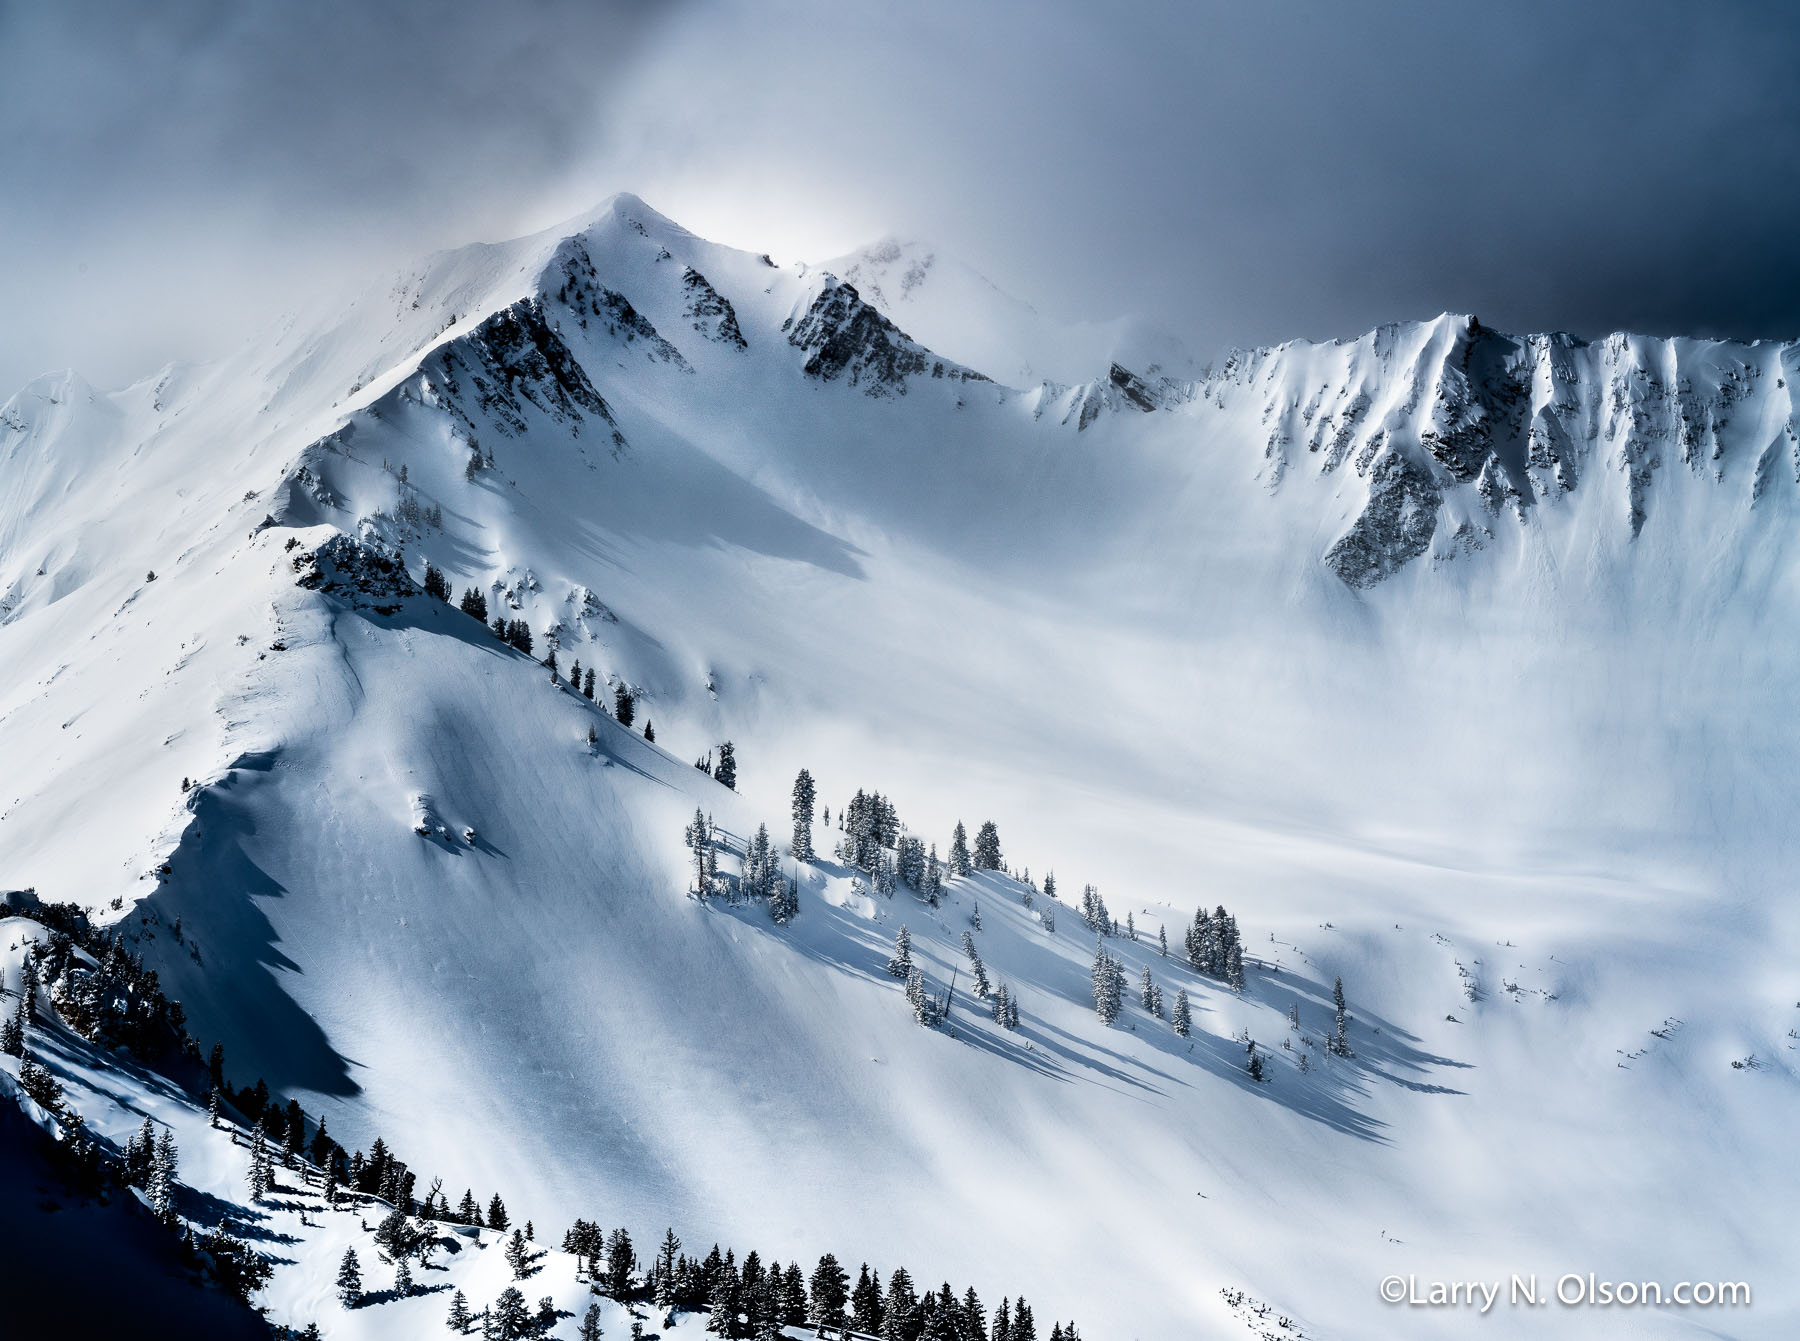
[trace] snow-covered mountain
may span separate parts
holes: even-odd
[[[546,234],[434,256],[389,286],[210,367],[175,367],[110,394],[59,373],[0,407],[0,880],[81,905],[125,936],[240,1087],[260,1077],[354,1148],[381,1134],[427,1180],[496,1193],[553,1242],[576,1216],[813,1263],[821,1253],[1029,1300],[1094,1339],[1209,1335],[1461,1335],[1490,1320],[1381,1303],[1381,1277],[1752,1281],[1749,1311],[1537,1310],[1548,1335],[1787,1335],[1800,1315],[1787,1269],[1797,1006],[1791,867],[1800,661],[1779,631],[1795,617],[1796,345],[1499,334],[1462,315],[1242,354],[1193,377],[1050,334],[1022,304],[898,245],[803,269],[707,243],[625,195]],[[196,1205],[241,1199],[245,1155],[185,1099],[49,1023],[39,1050],[97,1133],[122,1146],[147,1111],[181,1130]],[[285,1208],[283,1262],[259,1299],[279,1322],[341,1336],[437,1334],[444,1297],[341,1309],[331,1291],[349,1221]],[[718,821],[728,878],[760,822],[786,845],[793,779],[806,767],[831,813],[786,925],[755,903],[696,899],[683,829],[699,808]],[[910,831],[947,853],[953,825],[995,820],[1008,868],[951,879],[937,907],[831,854],[856,791],[887,795]],[[1089,881],[1138,934],[1104,939],[1133,988],[1116,1023],[1097,1019],[1079,890]],[[1219,905],[1244,929],[1244,991],[1184,963],[1194,909]],[[903,925],[930,989],[958,991],[948,1028],[921,1028],[887,962]],[[422,587],[427,565],[532,636],[530,657]],[[1015,1031],[970,997],[964,932],[1021,1006]],[[1192,997],[1190,1037],[1136,1004],[1142,973]],[[505,1280],[479,1251],[448,1268],[479,1304]],[[691,766],[729,739],[740,767],[734,791]],[[1342,977],[1352,1057],[1326,1049]],[[631,728],[602,711],[620,686],[637,699]],[[594,702],[568,686],[572,663],[598,674]]]

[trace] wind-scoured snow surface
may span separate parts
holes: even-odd
[[[0,879],[83,904],[127,930],[239,1084],[261,1075],[353,1147],[381,1133],[426,1180],[494,1193],[549,1237],[577,1216],[813,1262],[820,1252],[1012,1295],[1105,1339],[1247,1334],[1218,1291],[1242,1287],[1323,1338],[1462,1335],[1481,1325],[1570,1336],[1789,1336],[1800,1319],[1792,1278],[1796,1069],[1794,818],[1798,346],[1499,334],[1462,315],[1241,355],[1194,379],[1084,335],[1038,340],[1030,310],[964,281],[912,331],[896,265],[791,270],[698,239],[629,196],[547,235],[441,255],[326,321],[298,322],[222,366],[173,368],[112,394],[68,374],[33,382],[0,408]],[[1002,876],[956,880],[943,907],[860,893],[835,861],[805,870],[796,922],[690,899],[681,828],[699,806],[740,838],[764,821],[785,841],[790,784],[808,766],[834,816],[858,787],[879,789],[941,854],[955,821],[996,820],[1010,865],[1056,873],[1063,899],[1051,934]],[[1531,1310],[1529,1323],[1383,1306],[1382,1276],[1480,1280],[1593,1271],[1600,1279],[1751,1281],[1750,1310]],[[1068,900],[1087,880],[1148,936],[1113,953],[1195,999],[1190,1041],[1134,1005],[1103,1029],[1088,994],[1094,941]],[[572,662],[636,689],[652,746],[415,585],[428,559]],[[1242,998],[1180,966],[1181,934],[1198,903],[1234,912],[1256,962]],[[275,1318],[366,1336],[381,1311],[332,1312],[333,1239],[270,1285]],[[917,1026],[884,963],[902,923],[934,987],[960,969],[955,1038]],[[960,940],[979,901],[981,957],[1021,998],[1022,1029],[1002,1031],[968,1000]],[[1352,1059],[1321,1056],[1336,976],[1350,996]],[[737,744],[739,796],[690,767],[721,739]],[[1018,374],[1092,348],[1109,362],[1033,386]],[[1245,1030],[1270,1059],[1268,1085],[1244,1075]]]

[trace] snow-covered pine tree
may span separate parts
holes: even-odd
[[[815,783],[808,769],[802,768],[797,775],[792,789],[791,814],[793,825],[790,852],[797,861],[810,863],[816,860],[811,837],[816,793]]]
[[[1155,986],[1149,968],[1146,964],[1142,969],[1140,983],[1140,1005],[1147,1011],[1155,1013]]]
[[[466,1334],[472,1321],[472,1315],[464,1292],[459,1288],[454,1291],[447,1319],[447,1326],[460,1334]]]
[[[903,980],[907,979],[913,970],[910,952],[910,931],[903,923],[896,935],[894,954],[887,963],[887,970],[891,976]]]
[[[1184,988],[1177,991],[1172,1017],[1172,1027],[1177,1036],[1188,1037],[1191,1030],[1190,1004],[1187,992]]]
[[[153,1120],[146,1115],[140,1128],[129,1138],[124,1152],[123,1169],[126,1182],[131,1186],[148,1187],[154,1160],[157,1136]]]
[[[1136,928],[1132,911],[1128,910],[1125,927],[1127,939],[1135,942],[1137,938]]]
[[[1351,1056],[1347,1038],[1347,1027],[1349,1019],[1341,976],[1334,980],[1335,1034],[1331,1042],[1331,1049],[1337,1056]]]
[[[925,848],[922,840],[912,835],[903,835],[897,840],[895,864],[899,880],[910,888],[923,892],[926,864]]]
[[[985,969],[970,932],[966,931],[962,934],[962,947],[970,962],[973,981],[973,990],[976,997],[981,1000],[987,1000],[990,994],[990,988]]]
[[[729,740],[721,743],[718,749],[718,758],[714,773],[715,780],[729,789],[734,790],[737,777],[734,744]]]
[[[821,1328],[829,1326],[842,1327],[846,1321],[845,1308],[848,1298],[846,1291],[849,1277],[833,1254],[827,1253],[821,1257],[810,1278],[811,1321]]]
[[[1264,1065],[1255,1043],[1252,1039],[1248,1046],[1247,1071],[1253,1082],[1260,1083],[1264,1081],[1265,1077]]]
[[[404,1298],[412,1296],[414,1284],[408,1259],[402,1256],[397,1262],[395,1272],[394,1293],[400,1297]]]
[[[513,1271],[515,1279],[524,1279],[527,1273],[526,1269],[529,1261],[529,1250],[521,1230],[515,1228],[506,1244],[505,1255],[509,1265]]]
[[[1003,869],[1003,860],[996,825],[992,820],[987,820],[981,825],[976,838],[973,857],[974,866],[978,869],[999,870]]]
[[[515,1287],[509,1286],[500,1295],[490,1310],[485,1335],[488,1341],[523,1341],[533,1331],[533,1323],[523,1295]]]
[[[697,808],[693,819],[684,830],[684,840],[691,854],[695,868],[694,890],[704,898],[710,891],[706,880],[708,857],[711,847],[711,826],[703,811]]]
[[[362,1286],[360,1264],[354,1247],[346,1248],[336,1279],[336,1285],[340,1300],[345,1308],[354,1308],[361,1298]]]
[[[747,846],[739,890],[746,898],[767,899],[772,879],[775,875],[773,852],[766,825],[761,823]]]
[[[960,819],[954,827],[948,861],[952,877],[966,877],[973,869],[968,846],[966,831]]]
[[[1103,941],[1097,938],[1096,956],[1091,969],[1092,992],[1097,1014],[1103,1024],[1109,1026],[1117,1019],[1121,1004],[1120,978],[1121,972],[1118,966],[1106,952]]]
[[[882,1295],[878,1275],[871,1272],[866,1262],[861,1265],[857,1282],[850,1293],[849,1300],[850,1309],[848,1322],[855,1330],[872,1334],[880,1330],[883,1316]]]
[[[1055,923],[1054,904],[1047,904],[1039,913],[1039,918],[1042,925],[1047,934],[1055,934]]]
[[[1054,899],[1056,895],[1056,881],[1053,869],[1045,875],[1042,892],[1046,898]]]
[[[253,1135],[248,1182],[251,1202],[257,1202],[272,1188],[273,1182],[272,1168],[268,1153],[263,1119],[259,1118]]]
[[[27,1005],[22,995],[13,1012],[0,1027],[0,1052],[19,1059],[24,1056],[27,1018]]]
[[[1234,992],[1242,993],[1245,989],[1246,983],[1241,945],[1233,943],[1227,953],[1225,976],[1228,984]]]
[[[1158,932],[1158,936],[1159,954],[1166,959],[1168,952],[1168,944],[1165,926],[1159,925]]]
[[[175,1222],[174,1198],[174,1184],[178,1166],[178,1153],[170,1129],[165,1127],[158,1136],[151,1171],[149,1190],[151,1208],[156,1217],[166,1225],[171,1225]]]
[[[586,1310],[578,1331],[578,1341],[601,1341],[604,1331],[601,1320],[599,1304],[590,1303]]]

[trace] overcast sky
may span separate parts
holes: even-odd
[[[542,227],[626,188],[701,234],[792,259],[822,259],[889,232],[931,240],[1050,313],[1074,318],[1140,313],[1168,325],[1204,356],[1226,345],[1351,334],[1383,321],[1465,309],[1500,327],[1800,336],[1800,7],[1728,3],[1081,3],[580,3],[522,0],[503,6],[363,0],[130,4],[0,0],[0,386],[66,365],[116,385],[167,361],[220,354],[323,286],[381,273],[425,250]]]

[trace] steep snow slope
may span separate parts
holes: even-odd
[[[108,397],[65,378],[33,384],[0,411],[0,740],[9,760],[0,836],[8,883],[120,911],[205,1039],[222,1038],[239,1081],[262,1074],[359,1145],[379,1130],[449,1185],[499,1190],[545,1225],[583,1214],[812,1258],[824,1248],[1013,1293],[1101,1338],[1239,1330],[1218,1289],[1244,1286],[1327,1336],[1462,1334],[1466,1314],[1387,1311],[1375,1294],[1383,1274],[1752,1280],[1760,1293],[1746,1316],[1549,1311],[1551,1335],[1784,1335],[1795,1321],[1779,1211],[1794,1189],[1780,1121],[1794,1100],[1793,910],[1779,897],[1792,849],[1795,656],[1771,631],[1794,613],[1792,346],[1500,336],[1458,317],[1244,355],[1191,383],[1117,365],[1078,385],[1007,388],[945,334],[919,344],[843,278],[788,270],[703,242],[625,196],[563,230],[434,259],[393,289],[218,369],[175,370]],[[879,788],[940,848],[955,820],[997,819],[1009,858],[1179,936],[1196,903],[1229,905],[1266,961],[1240,1000],[1139,943],[1117,952],[1196,996],[1192,1049],[1138,1009],[1102,1030],[1087,995],[1092,938],[1065,903],[1050,934],[1001,876],[956,881],[943,909],[861,893],[835,862],[808,872],[796,923],[687,899],[680,826],[701,805],[737,836],[785,818],[787,784],[805,764],[834,814],[857,786]],[[416,578],[427,558],[582,665],[637,688],[659,744],[628,733],[380,560],[398,546]],[[965,1011],[954,1039],[916,1026],[883,963],[903,922],[933,983],[946,983],[977,898],[983,960],[1024,996],[1017,1035]],[[1282,1044],[1290,1003],[1316,1041],[1339,973],[1350,993],[1356,1056],[1299,1070]],[[741,797],[685,763],[725,737],[738,743]],[[1245,1029],[1275,1058],[1269,1086],[1242,1076]],[[425,797],[451,839],[411,831]]]

